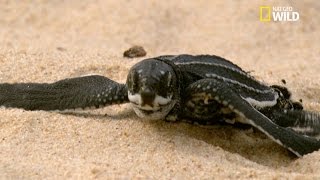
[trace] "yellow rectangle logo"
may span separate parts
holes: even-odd
[[[269,22],[271,19],[271,7],[269,6],[260,6],[260,21],[263,22]]]

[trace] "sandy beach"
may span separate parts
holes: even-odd
[[[319,0],[267,1],[213,1],[209,0],[191,1],[157,1],[111,0],[80,1],[74,0],[65,1],[61,0],[43,1],[0,1],[0,83],[11,82],[53,82],[61,79],[91,74],[100,74],[120,82],[125,82],[127,73],[131,66],[145,58],[171,54],[215,54],[230,60],[266,84],[282,84],[281,80],[285,79],[286,85],[291,91],[295,100],[302,99],[305,109],[320,112],[320,4]],[[138,119],[128,103],[96,110],[71,113],[64,113],[0,108],[0,179],[138,179],[320,179],[320,151],[297,158],[284,148],[277,144],[255,129],[243,129],[220,125],[205,127],[182,123],[169,123],[162,121],[151,121]],[[293,10],[299,12],[300,18],[297,22],[259,22],[259,7],[264,5],[273,6],[292,6]],[[147,57],[130,59],[123,57],[123,52],[134,45],[143,46],[147,52]]]

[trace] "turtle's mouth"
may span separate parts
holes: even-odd
[[[140,109],[140,111],[147,115],[149,115],[156,112],[161,111],[161,109],[159,110],[154,111],[152,110],[146,110]]]
[[[165,118],[169,113],[174,106],[176,102],[172,101],[168,103],[169,104],[159,106],[152,109],[146,109],[146,107],[138,105],[134,103],[131,103],[134,110],[138,117],[145,119],[156,120],[165,119]]]
[[[165,98],[161,96],[157,95],[152,99],[148,99],[148,101],[147,101],[139,94],[138,93],[133,95],[129,93],[128,96],[132,106],[135,112],[140,118],[157,120],[161,119],[165,119],[165,118],[174,106],[176,102],[172,100],[172,96]]]

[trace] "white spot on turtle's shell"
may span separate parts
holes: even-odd
[[[160,71],[160,72],[163,76],[165,73],[165,72],[161,70]]]

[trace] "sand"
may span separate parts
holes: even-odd
[[[121,82],[125,82],[127,72],[131,66],[144,58],[127,59],[122,56],[124,51],[134,45],[142,45],[148,53],[146,58],[168,54],[215,54],[227,58],[245,69],[258,79],[268,84],[281,84],[281,80],[285,79],[294,99],[302,99],[306,109],[320,112],[320,58],[320,17],[319,13],[320,5],[319,0],[291,1],[217,1],[206,0],[194,1],[170,1],[100,0],[94,1],[62,0],[42,1],[0,1],[0,83],[9,82],[53,82],[64,78],[90,74],[100,74]],[[32,112],[18,109],[0,109],[0,179],[103,179],[107,178],[172,179],[248,179],[320,179],[320,151],[309,154],[301,158],[296,157],[255,129],[244,130],[228,126],[201,127],[184,123],[168,123],[161,121],[139,120],[128,104],[107,107],[99,110],[65,114],[53,112],[36,111]],[[259,9],[260,5],[281,6],[291,6],[300,13],[300,20],[296,22],[274,22],[264,23],[259,21]]]

